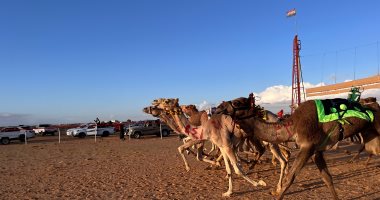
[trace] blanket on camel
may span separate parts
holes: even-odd
[[[351,117],[355,117],[363,119],[368,121],[373,122],[374,118],[373,112],[369,110],[362,107],[359,103],[350,101],[346,99],[337,98],[335,99],[328,99],[322,100],[318,99],[314,100],[316,105],[319,122],[323,123],[337,120],[343,124],[346,122],[345,118]]]

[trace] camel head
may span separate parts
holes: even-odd
[[[223,101],[216,109],[216,113],[219,114],[224,114],[236,116],[245,115],[251,108],[250,100],[249,98],[242,97],[229,101]]]
[[[177,98],[160,98],[155,100],[152,103],[152,105],[157,106],[157,107],[162,109],[171,110],[175,108],[175,107],[179,107],[178,101],[180,100]]]
[[[151,115],[155,117],[159,116],[163,111],[163,110],[155,106],[150,106],[143,108],[143,112],[144,112]]]
[[[153,106],[157,106],[161,104],[161,103],[165,101],[165,98],[159,98],[154,100],[153,100],[152,104]]]
[[[194,113],[198,113],[199,112],[195,105],[191,105],[193,104],[189,105],[182,105],[180,106],[182,110],[185,114],[190,116]]]
[[[377,101],[376,97],[367,97],[369,98],[360,99],[359,103],[362,105],[364,106],[362,107],[368,108],[375,111],[380,111],[380,106],[377,102]]]

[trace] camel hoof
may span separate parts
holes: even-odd
[[[233,192],[226,192],[222,194],[222,197],[231,197],[232,193]]]
[[[267,185],[263,180],[259,180],[258,185],[264,186],[268,186]]]
[[[278,196],[279,194],[279,192],[278,191],[273,189],[274,190],[271,190],[270,194],[274,196]]]
[[[212,170],[213,169],[213,165],[210,165],[206,167],[205,170]]]
[[[186,167],[186,171],[189,172],[190,171],[190,167]]]

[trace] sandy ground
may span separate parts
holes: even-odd
[[[141,139],[133,139],[122,142],[115,136],[97,139],[96,144],[93,138],[80,139],[63,136],[60,144],[56,135],[32,138],[27,145],[15,141],[8,145],[0,145],[0,171],[1,175],[0,184],[1,199],[222,199],[221,194],[227,190],[229,184],[224,178],[226,174],[224,168],[207,170],[207,164],[195,160],[194,156],[188,155],[189,164],[192,168],[189,172],[185,172],[183,163],[176,149],[181,143],[175,135],[161,139],[157,137],[145,137]],[[335,186],[340,199],[380,199],[380,166],[378,157],[374,157],[368,166],[364,166],[367,154],[363,153],[355,163],[346,163],[352,157],[346,152],[355,150],[358,146],[344,143],[338,151],[328,151],[325,156],[330,170],[333,176]],[[264,161],[248,176],[255,179],[262,178],[267,182],[268,186],[254,187],[241,178],[234,176],[234,195],[229,199],[275,199],[269,193],[276,185],[279,175],[269,162],[270,155],[268,151],[264,156]],[[331,199],[331,194],[319,176],[319,173],[314,164],[310,162],[304,168],[286,194],[285,199]],[[296,151],[292,155],[292,163]]]

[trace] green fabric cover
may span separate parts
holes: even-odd
[[[325,115],[325,109],[321,101],[322,100],[316,99],[315,101],[314,99],[317,109],[317,111],[319,122],[323,123],[332,121],[339,120],[339,114],[342,115],[343,113],[343,111],[339,113],[337,112],[335,108],[330,109],[333,111],[335,111],[336,112],[328,115]],[[357,110],[347,110],[342,117],[342,121],[340,121],[341,123],[348,122],[343,119],[350,117],[355,117],[363,119],[368,121],[373,122],[374,118],[374,117],[373,113],[369,110],[366,110],[366,113],[360,112],[358,108],[354,108]]]

